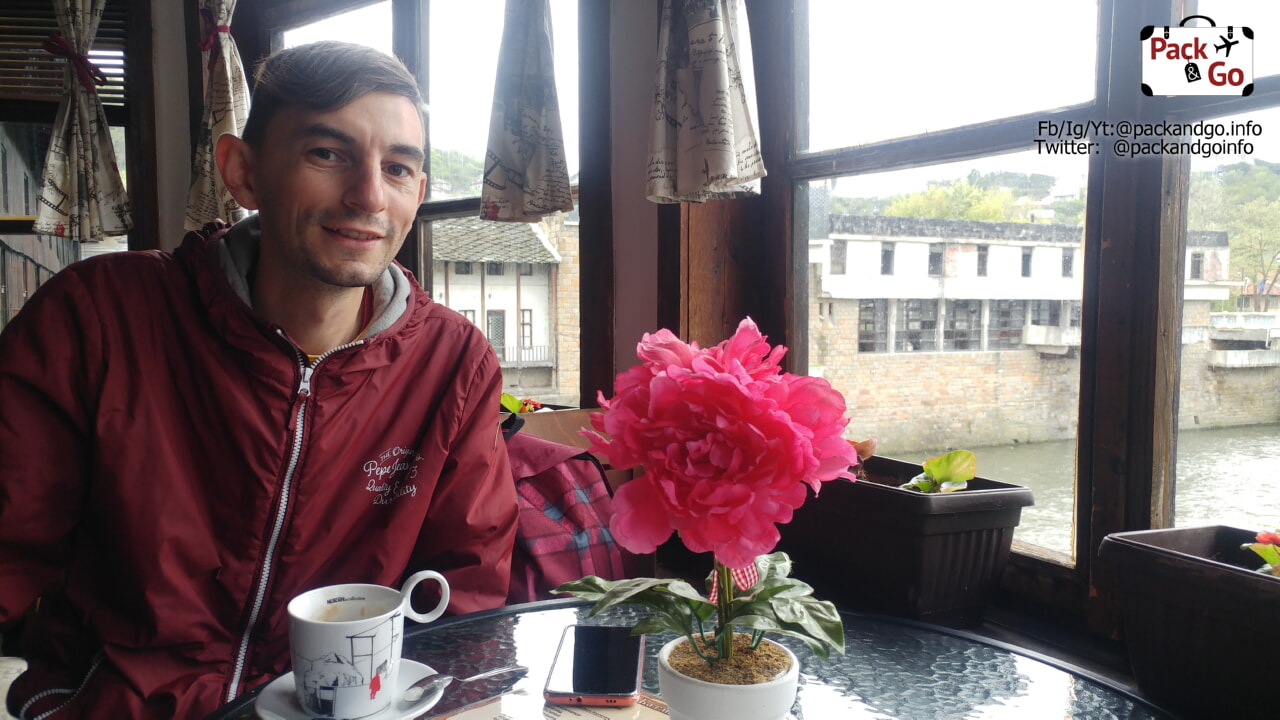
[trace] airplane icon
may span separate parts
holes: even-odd
[[[1221,45],[1214,45],[1215,51],[1220,51],[1225,49],[1227,58],[1230,56],[1231,48],[1235,45],[1239,43],[1239,41],[1230,40],[1225,37],[1220,35],[1220,39],[1225,43]]]

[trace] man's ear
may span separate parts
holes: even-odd
[[[243,140],[229,133],[219,136],[215,150],[215,157],[224,185],[238,204],[249,210],[258,210],[258,205],[253,173],[255,157],[252,148]]]

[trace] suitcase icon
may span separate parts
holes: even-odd
[[[1141,31],[1142,75],[1142,91],[1144,95],[1230,95],[1249,96],[1253,90],[1253,30],[1243,26],[1217,27],[1212,19],[1202,15],[1184,17],[1178,27],[1145,26]],[[1186,22],[1198,17],[1209,22],[1210,27],[1185,27]]]

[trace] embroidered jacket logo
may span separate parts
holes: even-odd
[[[373,494],[373,505],[387,505],[404,496],[416,497],[416,484],[414,484],[418,471],[418,463],[424,458],[411,448],[392,447],[379,454],[377,458],[364,463],[363,468],[365,475],[365,490]]]

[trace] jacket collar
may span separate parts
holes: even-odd
[[[261,234],[258,215],[255,213],[231,227],[218,241],[218,258],[220,267],[237,296],[248,306],[252,307],[248,277],[257,260]],[[375,305],[375,316],[364,336],[369,337],[390,327],[406,312],[411,294],[411,288],[403,270],[393,262],[373,285]]]

